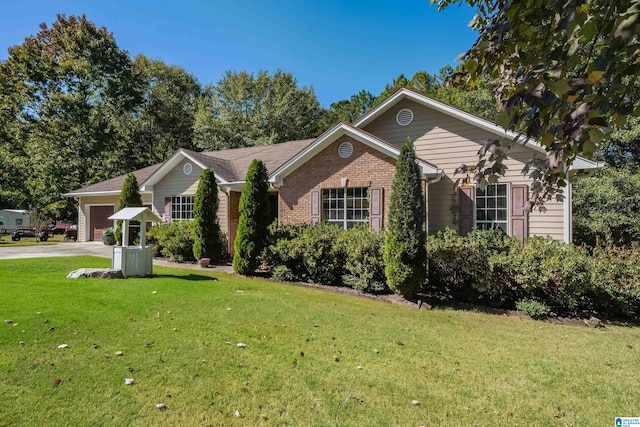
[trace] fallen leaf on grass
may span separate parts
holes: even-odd
[[[126,384],[124,385],[130,385],[134,383],[134,379],[132,378],[126,378],[124,383]]]
[[[420,404],[421,403],[417,400],[412,400],[411,403],[413,406],[419,406]]]
[[[379,353],[379,350],[375,349],[373,349],[374,354],[375,353]]]
[[[92,344],[92,345],[94,349],[98,349],[99,347],[99,345],[95,343]]]
[[[62,384],[62,380],[58,379],[57,378],[54,382],[54,387],[57,387],[61,385]]]
[[[60,344],[62,345],[58,345],[58,349],[64,349],[69,347],[69,345],[67,344]]]
[[[630,344],[626,344],[626,347],[630,349],[633,349],[633,346]]]
[[[116,351],[114,354],[117,356],[122,356],[125,354],[121,351]]]
[[[400,340],[396,340],[396,344],[402,346],[405,344]]]
[[[14,321],[10,319],[5,319],[5,323],[10,324],[14,323]]]
[[[301,351],[300,354],[301,357],[304,357],[304,352]]]
[[[334,354],[333,358],[335,362],[339,362],[340,361],[338,357],[335,355]]]
[[[165,410],[167,408],[165,404],[163,403],[159,403],[155,404],[155,406],[157,409]]]
[[[359,365],[355,367],[359,370],[362,370],[363,368],[363,367]]]
[[[297,367],[297,363],[298,363],[297,359],[294,359],[293,362],[293,366],[296,367]]]
[[[243,343],[239,343],[238,342],[237,347],[243,348],[247,347],[247,345]]]
[[[157,291],[153,291],[150,293],[154,294],[157,294]]]
[[[237,410],[235,411],[235,415],[236,417],[240,417],[242,416],[240,412]]]

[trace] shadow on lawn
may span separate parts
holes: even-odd
[[[180,280],[191,281],[218,281],[218,279],[214,277],[210,276],[206,276],[195,274],[182,275],[160,274],[155,274],[151,277],[158,278],[171,278]]]

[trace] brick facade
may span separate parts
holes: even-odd
[[[383,220],[386,225],[391,187],[395,173],[395,160],[376,150],[349,137],[344,136],[333,142],[311,160],[307,162],[284,179],[283,184],[279,189],[279,222],[283,224],[310,223],[310,193],[312,189],[341,188],[343,177],[348,179],[347,187],[384,188],[384,211]],[[353,154],[345,160],[338,155],[338,146],[345,141],[353,143]]]

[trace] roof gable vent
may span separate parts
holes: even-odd
[[[338,153],[341,158],[347,158],[351,156],[353,152],[353,145],[349,142],[344,142],[339,145],[338,149]]]
[[[399,111],[396,116],[396,122],[401,126],[406,126],[412,123],[413,119],[414,119],[414,115],[413,111],[407,108],[406,108]]]

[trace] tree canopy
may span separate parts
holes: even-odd
[[[267,71],[260,71],[257,75],[243,71],[238,72],[227,71],[222,79],[214,86],[208,87],[204,98],[199,102],[195,128],[196,142],[200,149],[213,150],[271,144],[292,140],[316,137],[319,131],[320,105],[311,87],[299,87],[297,80],[290,74],[279,70],[270,75]]]
[[[532,159],[522,172],[534,178],[532,204],[540,206],[564,187],[564,168],[572,163],[577,155],[592,157],[612,126],[624,126],[629,117],[640,115],[640,107],[635,101],[633,84],[640,69],[638,28],[640,14],[636,0],[577,0],[569,2],[550,0],[539,0],[524,3],[507,0],[430,0],[440,8],[465,2],[478,10],[471,27],[479,31],[478,39],[471,49],[462,56],[470,85],[481,75],[502,82],[496,91],[501,103],[501,112],[497,122],[506,129],[523,131],[525,138],[535,139],[547,150],[547,157]],[[492,166],[504,159],[504,149],[494,140],[485,151],[487,156],[474,167],[476,180],[483,184],[489,175],[504,173],[504,168]]]
[[[38,34],[26,38],[23,44],[10,48],[8,58],[0,64],[0,104],[2,112],[1,151],[9,154],[10,165],[3,166],[3,175],[10,176],[1,189],[3,193],[23,192],[24,197],[20,202],[33,210],[58,216],[73,210],[73,201],[61,198],[60,193],[109,177],[109,169],[104,167],[101,156],[105,149],[113,148],[121,136],[123,119],[141,100],[142,92],[127,52],[118,48],[112,35],[104,28],[98,28],[84,17],[59,15],[51,27],[41,24]]]

